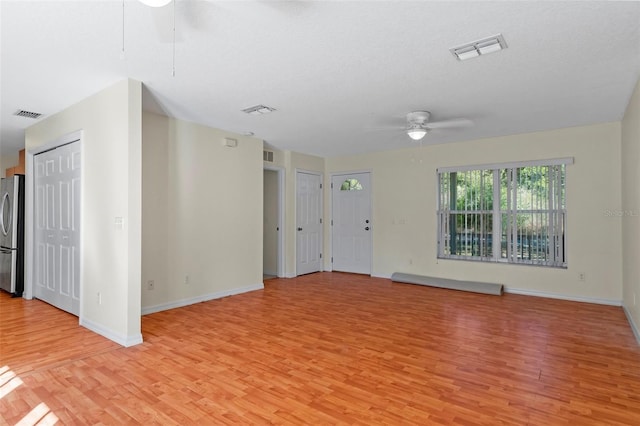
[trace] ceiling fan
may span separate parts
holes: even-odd
[[[403,129],[412,140],[418,141],[425,137],[426,134],[432,130],[436,129],[453,128],[461,128],[473,126],[473,121],[466,119],[454,119],[429,122],[431,114],[429,111],[415,111],[407,114],[406,119],[406,125],[401,127],[393,127],[390,129]]]

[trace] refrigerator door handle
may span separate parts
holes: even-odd
[[[9,197],[9,193],[5,192],[3,196],[1,205],[0,206],[0,229],[5,237],[8,235],[8,228],[10,227],[11,217],[10,202]],[[8,212],[8,223],[5,223],[5,207]]]

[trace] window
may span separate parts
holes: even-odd
[[[363,190],[363,187],[359,180],[354,178],[349,179],[348,177],[342,184],[340,190],[343,191],[356,191]]]
[[[561,267],[567,267],[565,241],[566,219],[565,191],[566,165],[573,163],[572,158],[525,163],[438,169],[439,200],[438,205],[438,258],[461,259]]]

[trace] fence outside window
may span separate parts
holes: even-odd
[[[560,267],[566,267],[566,165],[572,163],[572,159],[559,159],[539,162],[516,163],[512,164],[438,169],[438,258],[460,259]]]

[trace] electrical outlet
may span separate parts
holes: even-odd
[[[147,283],[147,290],[154,290],[155,286],[155,284],[154,280],[148,280]]]
[[[100,305],[101,305],[101,293],[99,292],[97,292],[97,304]]]
[[[187,275],[185,275],[184,284],[187,285],[189,284],[189,276]]]
[[[579,281],[585,281],[586,279],[586,274],[584,272],[580,272],[578,275]]]

